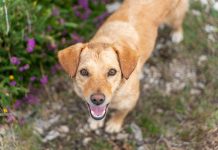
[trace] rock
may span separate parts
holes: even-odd
[[[54,140],[56,138],[60,135],[60,133],[56,131],[52,130],[45,136],[46,137],[41,140],[45,143],[48,141]]]
[[[121,3],[116,1],[114,3],[108,4],[106,6],[107,11],[110,13],[114,12],[115,11],[120,7]]]
[[[64,133],[68,133],[69,131],[69,127],[65,125],[61,125],[58,129],[59,132]]]
[[[117,140],[124,140],[128,138],[128,134],[126,133],[118,133],[116,137]]]
[[[35,131],[42,135],[43,135],[45,130],[47,130],[55,123],[59,121],[60,116],[58,115],[54,117],[47,121],[48,120],[45,120],[39,119],[35,121],[34,126]]]
[[[79,132],[82,134],[85,134],[90,131],[89,125],[87,124],[83,125],[85,126],[79,128]]]
[[[35,125],[34,130],[37,131],[33,133],[39,133],[40,135],[44,135],[44,131],[43,128],[37,127]]]
[[[4,136],[6,132],[6,130],[4,126],[0,126],[0,136]]]
[[[201,55],[198,59],[198,63],[197,61],[198,66],[201,66],[204,62],[208,60],[207,56],[205,55]]]
[[[142,145],[142,146],[137,147],[137,150],[149,150],[149,149],[146,145]]]
[[[196,83],[196,87],[202,90],[205,89],[205,85],[201,82],[197,82],[199,83]]]
[[[51,125],[59,121],[60,117],[60,115],[57,115],[55,116],[48,121],[50,124]]]
[[[201,12],[197,10],[192,10],[192,14],[196,16],[200,16],[201,14]]]
[[[197,89],[191,89],[190,92],[191,95],[197,95],[201,94],[201,91]]]
[[[95,132],[96,135],[100,135],[101,133],[99,129],[96,129]]]
[[[158,111],[156,112],[162,114],[164,112],[163,109],[159,108],[155,111]]]
[[[200,0],[201,4],[204,5],[208,5],[208,0]]]
[[[163,48],[165,46],[161,43],[157,43],[156,48],[156,50],[159,50]]]
[[[218,2],[215,2],[213,6],[213,9],[217,11],[218,11]]]
[[[82,142],[85,147],[92,139],[91,137],[86,137],[82,140],[84,141]]]
[[[210,33],[208,36],[208,40],[213,41],[211,42],[216,42],[216,39],[213,34]]]
[[[206,24],[205,28],[204,29],[206,33],[210,33],[218,31],[217,30],[217,28],[216,27],[212,25]]]
[[[143,142],[143,137],[142,132],[139,126],[134,123],[131,123],[130,126],[133,132],[134,136],[134,138],[135,138],[137,143],[139,143]]]

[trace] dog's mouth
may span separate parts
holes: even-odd
[[[91,117],[96,120],[100,120],[103,119],[106,115],[108,107],[109,104],[102,106],[97,106],[91,105],[87,103]]]

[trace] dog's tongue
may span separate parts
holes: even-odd
[[[106,109],[106,106],[91,106],[90,104],[90,108],[92,115],[97,116],[101,116],[105,113]],[[93,113],[94,113],[94,114],[93,115]]]

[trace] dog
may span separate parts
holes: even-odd
[[[188,0],[125,0],[118,10],[113,13],[103,24],[89,42],[85,43],[77,43],[58,52],[58,58],[61,65],[66,72],[72,77],[74,90],[87,104],[90,113],[90,117],[88,120],[90,128],[94,130],[103,126],[108,107],[116,110],[108,121],[105,126],[105,131],[109,133],[119,132],[122,128],[124,120],[127,115],[135,106],[139,97],[139,78],[143,65],[150,56],[154,48],[158,32],[158,27],[162,24],[169,25],[172,29],[171,37],[173,42],[178,43],[182,41],[183,37],[183,31],[182,24],[186,13],[188,9]]]

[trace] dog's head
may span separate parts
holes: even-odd
[[[74,79],[76,88],[80,92],[82,97],[88,105],[89,110],[92,117],[97,120],[103,119],[106,113],[109,104],[115,92],[118,88],[123,78],[128,79],[135,68],[136,67],[138,58],[135,50],[130,49],[126,44],[116,44],[94,43],[89,43],[85,44],[79,43],[58,52],[58,57],[59,61],[65,71]]]

